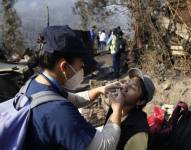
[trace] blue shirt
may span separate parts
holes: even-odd
[[[38,106],[32,109],[30,119],[29,126],[26,139],[26,150],[56,150],[60,148],[60,147],[64,147],[64,149],[73,150],[83,150],[89,145],[93,138],[96,132],[96,129],[82,117],[78,110],[71,102],[67,101],[52,101],[54,102],[49,102]],[[53,90],[50,86],[44,85],[37,82],[33,80],[30,85],[28,89],[27,94],[29,96],[35,93],[42,91]]]

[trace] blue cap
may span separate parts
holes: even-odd
[[[46,27],[40,35],[43,39],[44,41],[43,50],[48,52],[50,53],[54,53],[55,51],[59,51],[68,54],[73,54],[78,55],[83,59],[85,63],[94,61],[94,60],[91,56],[88,51],[85,47],[81,39],[69,26],[65,25],[66,26],[52,26]]]

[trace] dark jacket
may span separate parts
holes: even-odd
[[[133,108],[128,114],[127,118],[123,121],[122,120],[121,127],[121,134],[119,142],[117,148],[117,150],[124,150],[124,148],[129,139],[136,134],[140,132],[144,132],[149,133],[149,126],[147,121],[147,117],[146,113],[139,109]],[[107,121],[109,117],[112,113],[112,109],[110,108],[107,115],[106,119]]]

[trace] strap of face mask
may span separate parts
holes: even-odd
[[[78,73],[77,72],[72,66],[68,64],[68,65],[72,70],[74,73]]]

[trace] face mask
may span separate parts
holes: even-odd
[[[83,80],[84,74],[84,70],[82,69],[79,71],[77,73],[73,67],[69,65],[71,69],[72,69],[75,74],[76,75],[73,75],[70,79],[66,80],[65,85],[64,83],[64,88],[71,90],[75,89],[75,87],[78,87]]]

